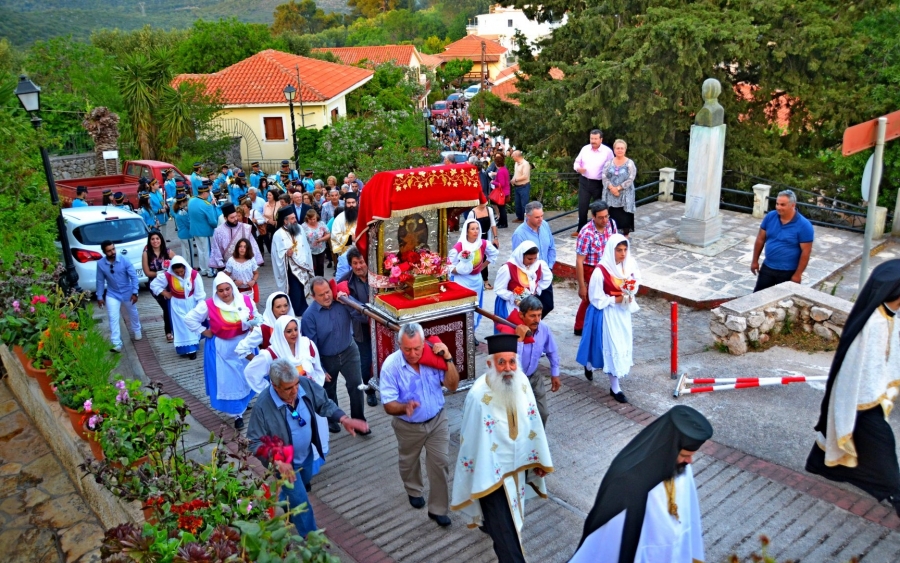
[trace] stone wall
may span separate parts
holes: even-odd
[[[793,330],[801,330],[814,333],[825,340],[832,340],[839,338],[852,306],[850,302],[792,282],[787,282],[771,288],[730,301],[711,311],[710,329],[717,343],[725,345],[731,354],[738,355],[745,354],[752,343],[766,343],[772,335],[782,331],[786,323],[790,323]]]
[[[51,166],[55,180],[67,180],[73,178],[92,177],[98,175],[96,169],[96,157],[94,152],[72,155],[50,157]]]

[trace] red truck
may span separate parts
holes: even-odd
[[[78,186],[84,186],[88,188],[86,199],[89,205],[102,205],[103,198],[102,193],[107,188],[114,192],[122,192],[130,203],[137,209],[139,205],[137,195],[140,177],[158,179],[161,188],[165,181],[162,175],[162,171],[171,168],[175,169],[174,178],[178,187],[183,186],[190,192],[190,180],[170,163],[153,160],[136,160],[124,162],[122,174],[58,180],[56,184],[63,207],[71,207],[72,200],[76,197],[76,190]]]

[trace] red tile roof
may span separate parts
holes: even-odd
[[[436,55],[432,55],[424,53],[418,53],[423,65],[429,68],[433,69],[445,63],[444,59]]]
[[[173,87],[184,81],[204,82],[209,93],[219,92],[226,106],[254,104],[285,104],[283,90],[289,83],[297,89],[297,72],[295,67],[299,65],[300,81],[300,95],[304,102],[324,102],[357,85],[362,85],[375,74],[370,70],[313,59],[269,49],[256,54],[213,74],[180,74],[173,79]]]
[[[468,35],[461,39],[448,45],[442,53],[436,55],[444,60],[459,59],[481,60],[481,46],[482,40],[485,44],[485,59],[489,62],[495,62],[500,60],[500,56],[507,52],[506,48],[491,40],[475,35]]]
[[[492,81],[496,86],[510,79],[515,77],[515,73],[519,70],[519,64],[515,64],[508,67],[496,75]]]
[[[416,55],[416,49],[414,45],[387,45],[383,46],[351,47],[334,48],[330,47],[312,49],[313,52],[331,52],[345,65],[355,65],[361,62],[374,66],[389,62],[404,66],[409,66],[410,62]]]
[[[514,76],[512,78],[508,79],[503,82],[492,87],[490,92],[506,102],[516,105],[520,104],[519,100],[511,97],[510,94],[518,93],[517,86],[518,78]]]

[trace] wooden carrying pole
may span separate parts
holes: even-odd
[[[474,311],[479,314],[496,323],[502,324],[509,327],[517,328],[516,324],[512,322],[495,315],[485,310],[480,307],[476,306]],[[527,338],[533,336],[533,332],[529,329],[526,334]]]

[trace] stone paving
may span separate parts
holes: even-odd
[[[103,530],[98,520],[78,494],[69,477],[44,440],[4,383],[0,383],[0,555],[0,560],[11,563],[100,562],[99,547],[103,537]]]
[[[810,384],[673,400],[668,358],[669,345],[668,304],[660,299],[640,299],[642,310],[635,315],[635,370],[622,384],[632,403],[620,406],[609,397],[604,376],[589,384],[574,361],[578,340],[571,335],[572,310],[577,298],[572,286],[562,281],[554,287],[558,310],[547,318],[562,351],[563,389],[551,395],[548,431],[556,470],[550,481],[550,500],[529,502],[524,533],[528,561],[563,562],[572,555],[597,489],[612,458],[644,425],[676,403],[691,404],[709,416],[717,433],[697,457],[696,467],[708,561],[724,561],[731,552],[746,557],[759,547],[757,536],[763,532],[772,538],[772,555],[813,562],[846,561],[855,555],[875,563],[900,561],[900,517],[852,488],[825,482],[802,472],[803,460],[811,444],[811,426],[821,398],[821,388]],[[442,530],[409,506],[396,469],[396,445],[389,418],[381,408],[366,408],[373,433],[369,438],[354,438],[344,433],[333,436],[329,461],[313,482],[313,504],[319,524],[344,552],[345,561],[495,561],[488,536],[464,528],[453,514],[454,526]],[[827,370],[830,354],[807,355],[780,348],[735,359],[709,349],[708,312],[681,308],[681,367],[699,376]],[[228,419],[208,410],[203,385],[202,360],[179,359],[164,339],[159,307],[144,291],[139,304],[146,338],[135,347],[144,367],[158,365],[160,377],[170,377],[190,395],[197,420],[211,430]],[[451,460],[455,460],[464,392],[446,397],[452,437]],[[261,274],[262,297],[274,288],[268,265]],[[507,256],[509,231],[501,231],[501,256]],[[490,323],[481,323],[479,339],[490,333]],[[483,302],[489,310],[494,296],[488,291]],[[483,345],[475,364],[483,365]],[[341,405],[348,405],[344,391],[340,391]]]
[[[652,202],[639,208],[635,215],[636,229],[632,237],[634,253],[641,272],[643,285],[661,295],[677,298],[680,302],[692,304],[717,303],[751,293],[757,279],[750,271],[753,247],[761,222],[748,214],[721,210],[723,217],[722,229],[724,242],[721,251],[713,256],[705,256],[699,247],[687,248],[677,243],[676,237],[684,207],[681,202]],[[861,256],[863,241],[862,234],[814,225],[815,240],[810,261],[802,280],[802,285],[817,287],[828,278]],[[575,239],[570,236],[574,229],[556,235],[558,264],[575,268]],[[573,214],[552,222],[551,226],[554,231],[577,223],[577,217]],[[546,216],[551,217],[556,213],[547,211]],[[874,242],[876,247],[885,241]]]

